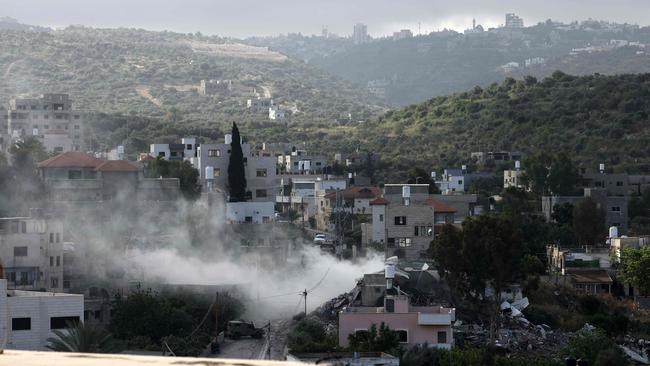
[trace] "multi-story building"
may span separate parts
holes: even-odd
[[[463,193],[465,190],[465,173],[464,169],[444,169],[443,173],[439,180],[434,181],[436,185],[443,194]]]
[[[306,150],[294,150],[289,154],[278,157],[278,163],[280,166],[283,173],[292,174],[321,174],[326,165],[326,159],[321,156],[308,154]]]
[[[270,98],[265,98],[257,97],[259,98],[249,99],[247,101],[247,108],[254,109],[264,110],[268,110],[269,108],[274,106],[274,101]]]
[[[78,203],[107,201],[119,198],[144,201],[172,201],[178,198],[180,194],[180,183],[178,178],[144,178],[142,169],[124,160],[102,160],[81,152],[67,152],[48,159],[37,164],[40,176],[45,185],[50,202],[74,202]]]
[[[84,313],[84,295],[15,290],[7,288],[7,280],[0,278],[0,330],[0,344],[4,344],[7,349],[32,350],[47,351],[47,339],[55,336],[52,330],[62,330],[72,323],[81,321]]]
[[[404,39],[413,38],[413,34],[411,30],[409,29],[401,29],[400,31],[396,32],[393,33],[393,40],[400,40]]]
[[[212,80],[214,79],[206,80],[205,79],[200,81],[200,85],[198,90],[198,94],[206,96],[220,94],[229,92],[232,88],[232,80]]]
[[[522,189],[526,189],[528,185],[524,184],[523,176],[525,175],[525,171],[518,169],[512,170],[504,170],[503,185],[504,189],[512,187]]]
[[[372,209],[370,202],[377,198],[381,195],[381,189],[377,187],[363,187],[357,186],[341,190],[328,191],[322,190],[317,191],[315,198],[316,202],[315,205],[316,209],[315,216],[317,229],[322,230],[328,230],[330,227],[330,218],[333,212],[339,211],[359,215],[371,215]]]
[[[188,160],[193,163],[195,158],[197,157],[197,144],[195,138],[186,137],[181,139],[181,143],[165,144],[150,144],[150,155],[155,158],[159,157],[165,160],[176,161]]]
[[[35,217],[24,217],[0,218],[0,256],[5,272],[9,288],[13,289],[62,292],[64,288],[63,267],[63,222],[52,218],[45,217],[34,209]]]
[[[560,205],[567,203],[574,205],[588,197],[594,201],[598,207],[604,210],[606,225],[608,227],[617,226],[619,233],[626,234],[628,227],[628,201],[626,196],[614,196],[608,195],[606,188],[584,188],[584,196],[546,196],[542,197],[542,210],[547,220],[551,222],[553,209],[556,205]]]
[[[276,159],[270,153],[263,151],[252,151],[251,145],[243,142],[241,146],[244,158],[247,190],[251,192],[251,200],[256,201],[274,202],[276,194],[276,173],[277,168]],[[203,144],[198,147],[195,167],[199,170],[200,178],[206,191],[212,191],[216,190],[226,192],[228,184],[228,169],[231,151],[232,135],[226,134],[224,143],[212,144]]]
[[[86,139],[87,123],[90,113],[73,109],[72,102],[68,94],[44,94],[37,98],[13,98],[10,102],[5,114],[7,133],[13,140],[29,136],[34,136],[43,143],[46,151],[60,153],[70,151],[82,151],[87,149]]]
[[[493,163],[497,163],[513,161],[522,160],[523,156],[522,152],[512,151],[481,151],[477,152],[472,152],[471,157],[476,163],[480,164]]]
[[[523,28],[524,26],[524,22],[522,18],[513,13],[507,13],[505,16],[505,28],[512,29],[516,29]]]
[[[359,23],[354,25],[353,36],[352,34],[353,43],[356,45],[367,43],[368,39],[367,26],[364,24]]]

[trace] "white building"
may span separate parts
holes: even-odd
[[[228,223],[233,224],[245,224],[243,223],[258,224],[267,223],[275,221],[275,206],[273,202],[228,202],[226,205],[226,215]]]
[[[165,160],[175,161],[186,160],[193,163],[197,155],[197,148],[196,139],[191,137],[186,137],[181,139],[181,143],[169,144],[150,144],[150,155],[155,158],[159,157]]]
[[[522,18],[513,13],[507,13],[505,16],[505,28],[512,29],[516,29],[523,28],[524,26],[524,22]]]
[[[356,45],[367,43],[368,39],[367,26],[364,24],[359,23],[354,25],[353,36],[352,34],[353,43]]]
[[[403,29],[401,30],[393,33],[393,40],[399,40],[413,38],[413,34],[411,30],[409,29]]]
[[[46,292],[7,290],[7,280],[0,278],[0,343],[4,343],[7,349],[36,350],[46,350],[47,339],[56,335],[51,331],[65,329],[68,323],[82,321],[84,310],[84,300],[83,295]]]
[[[275,200],[276,188],[276,159],[267,152],[252,152],[250,144],[244,142],[241,146],[244,158],[247,190],[251,192],[251,199],[254,201],[265,201],[272,202]],[[194,167],[199,170],[200,178],[204,187],[204,191],[208,192],[218,190],[226,192],[228,183],[228,169],[231,151],[232,135],[227,134],[224,139],[224,143],[212,144],[203,144],[198,147],[197,152],[197,158]]]
[[[44,290],[58,292],[62,292],[64,288],[63,267],[63,222],[58,220],[45,218],[21,217],[0,218],[0,258],[10,289],[31,290]]]
[[[465,172],[461,169],[445,169],[442,176],[440,180],[436,180],[435,183],[439,190],[444,194],[463,193],[465,190]]]
[[[526,172],[522,170],[516,169],[514,170],[504,170],[504,181],[503,185],[504,189],[507,188],[512,187],[524,189],[526,186],[523,181],[523,177]]]
[[[326,159],[320,156],[308,154],[306,150],[296,150],[287,155],[278,156],[278,164],[283,167],[284,173],[291,174],[320,174],[326,165]]]
[[[254,109],[267,109],[274,106],[274,103],[272,99],[268,98],[257,98],[253,99],[248,99],[247,102],[247,108]]]
[[[272,120],[284,120],[286,117],[286,112],[285,110],[278,107],[269,107],[269,119]]]

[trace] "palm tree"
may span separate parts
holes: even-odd
[[[90,323],[75,322],[77,323],[68,323],[67,329],[63,330],[52,330],[56,337],[51,337],[47,339],[48,343],[47,348],[55,351],[64,352],[93,353],[113,353],[119,351],[119,346],[109,333],[101,326]]]

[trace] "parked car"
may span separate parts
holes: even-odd
[[[327,242],[327,236],[324,234],[317,234],[314,238],[313,242],[315,243],[313,244],[319,244],[319,245],[323,244]]]

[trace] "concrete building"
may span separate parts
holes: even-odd
[[[14,98],[10,100],[8,108],[1,112],[5,113],[6,127],[7,134],[14,140],[28,136],[33,136],[43,143],[46,151],[58,153],[70,151],[82,151],[87,150],[86,135],[86,126],[90,113],[73,109],[72,101],[67,94],[43,94],[37,98]]]
[[[356,45],[364,44],[364,43],[368,42],[369,36],[368,38],[367,27],[365,24],[358,23],[354,25],[354,27],[352,37],[353,43]]]
[[[7,289],[7,280],[0,278],[0,331],[0,344],[5,344],[6,349],[32,350],[45,351],[48,338],[56,335],[51,331],[66,329],[68,322],[80,322],[84,313],[84,302],[83,295],[63,294],[59,293],[13,290]]]
[[[381,195],[381,189],[377,187],[360,187],[356,186],[345,189],[329,191],[323,190],[316,191],[315,196],[316,204],[315,202],[316,209],[315,216],[317,229],[325,231],[330,230],[330,219],[332,212],[337,212],[337,205],[339,210],[350,214],[363,215],[371,215],[372,209],[370,202],[377,198]]]
[[[615,259],[616,261],[620,261],[622,251],[627,248],[638,249],[641,247],[646,246],[650,244],[650,237],[619,237],[615,238],[610,238],[610,251],[611,257]]]
[[[524,22],[522,18],[513,13],[507,13],[505,16],[505,28],[510,29],[519,29],[524,27]]]
[[[607,190],[603,188],[584,188],[584,196],[546,196],[542,197],[542,211],[548,222],[551,221],[551,216],[553,212],[553,208],[557,205],[568,203],[574,205],[588,197],[589,197],[596,203],[598,207],[604,210],[606,215],[606,227],[617,226],[620,234],[626,234],[628,227],[628,202],[627,197],[621,196],[611,196],[607,194]]]
[[[409,29],[401,29],[400,31],[396,32],[393,33],[393,40],[398,41],[396,40],[401,40],[406,39],[413,38],[413,34],[411,30]]]
[[[198,91],[199,95],[207,96],[227,93],[231,91],[232,87],[232,80],[213,80],[215,79],[206,80],[204,79],[200,81],[200,85]]]
[[[465,169],[444,169],[442,176],[437,180],[435,182],[436,185],[443,194],[464,193],[465,189]]]
[[[276,204],[280,206],[283,212],[290,210],[301,213],[305,221],[317,215],[317,208],[326,193],[337,190],[344,190],[347,186],[347,181],[340,179],[325,179],[328,177],[314,176],[306,176],[298,175],[293,177],[287,176],[283,176],[280,180],[280,191],[276,198]]]
[[[504,170],[503,175],[504,173],[503,180],[503,189],[511,188],[526,189],[527,185],[523,181],[523,177],[525,174],[525,170],[515,169],[513,170]]]
[[[274,202],[278,190],[276,186],[277,169],[276,160],[270,153],[263,151],[253,151],[251,145],[247,143],[241,144],[244,157],[247,189],[251,194],[250,199],[257,202]],[[228,133],[224,139],[224,143],[200,145],[197,150],[197,158],[195,166],[199,171],[199,175],[205,192],[216,191],[227,192],[228,180],[228,169],[231,151],[232,136]]]
[[[62,292],[64,288],[63,235],[63,221],[43,216],[34,209],[35,217],[24,217],[0,218],[0,258],[7,280],[7,285],[11,289]]]
[[[513,161],[523,161],[523,153],[516,151],[480,151],[476,152],[471,152],[471,159],[477,163],[482,165],[492,163],[497,164],[497,163]]]
[[[275,221],[275,214],[274,202],[228,202],[226,205],[226,214],[227,222],[231,224],[256,224],[269,223]]]
[[[269,108],[274,106],[274,103],[272,99],[268,98],[263,98],[257,97],[259,98],[249,99],[247,101],[247,108],[261,110],[268,110]]]
[[[478,204],[478,196],[475,194],[450,194],[446,195],[442,194],[432,195],[432,198],[445,204],[456,210],[455,218],[456,222],[461,222],[467,217],[479,215],[483,212],[483,207]]]
[[[196,139],[191,137],[186,137],[181,139],[181,143],[165,144],[150,144],[150,155],[155,158],[159,157],[165,160],[174,161],[188,160],[192,163],[197,156],[197,146]]]
[[[451,349],[454,345],[452,324],[455,320],[455,309],[437,306],[412,306],[407,295],[386,294],[383,307],[350,306],[343,309],[339,314],[339,328],[338,332],[339,346],[345,347],[349,346],[348,339],[349,335],[361,332],[367,332],[373,324],[378,328],[382,322],[398,334],[401,345],[408,348],[418,345],[427,344],[432,347],[444,349]]]
[[[126,199],[144,201],[172,201],[180,197],[180,181],[176,178],[144,178],[142,169],[124,160],[102,160],[81,152],[67,152],[48,159],[37,164],[39,175],[45,184],[49,202],[74,202],[79,204],[91,202],[99,202],[117,199]]]
[[[325,158],[321,156],[308,154],[307,150],[294,150],[289,154],[278,157],[278,163],[283,174],[322,174],[327,162]]]
[[[269,107],[269,119],[272,120],[283,120],[287,117],[287,113],[285,110],[275,106],[271,107]]]

